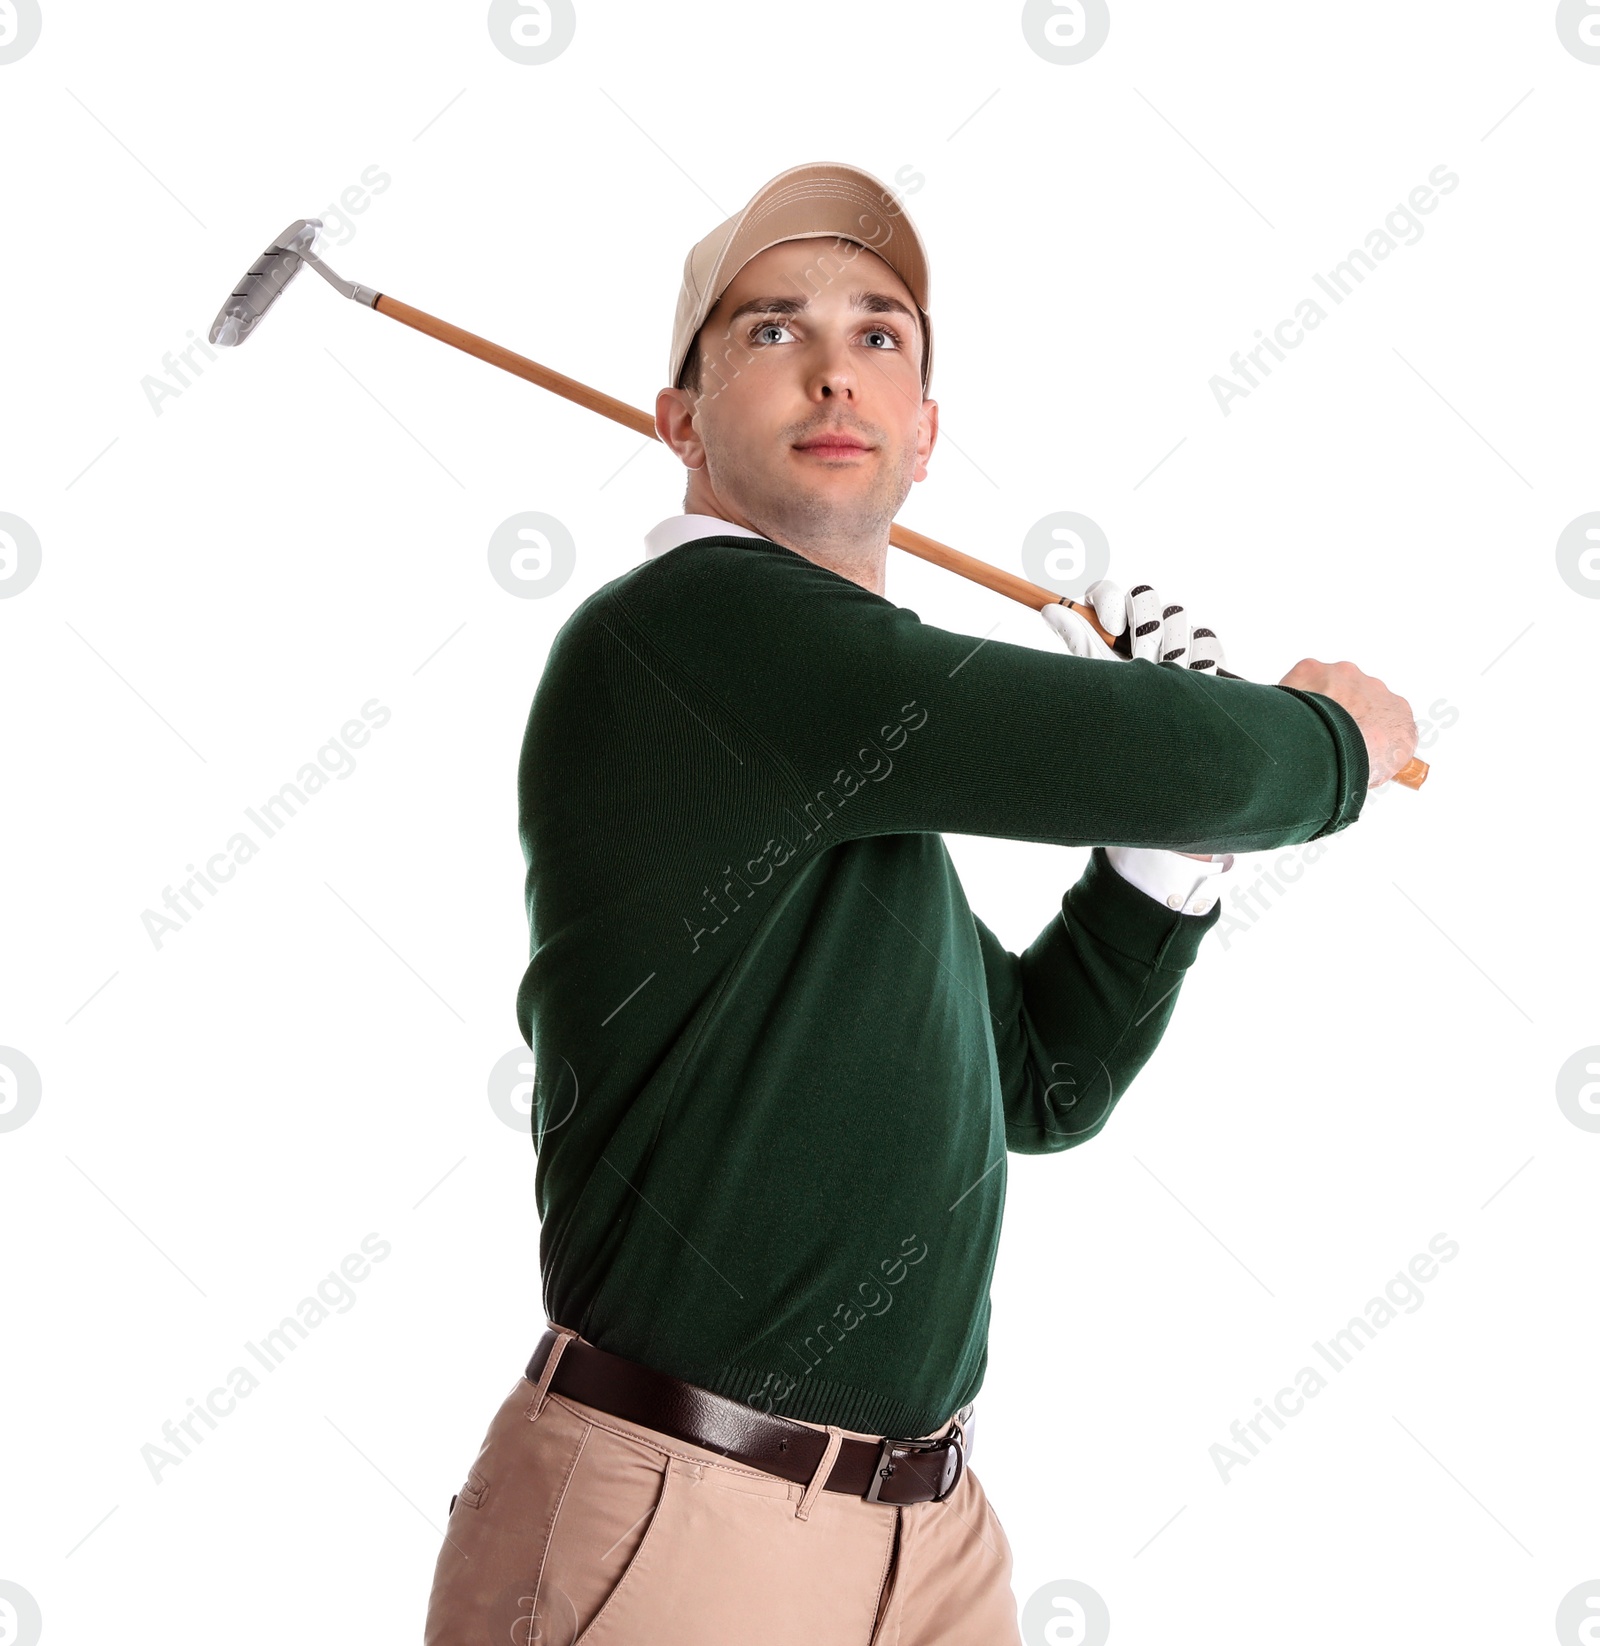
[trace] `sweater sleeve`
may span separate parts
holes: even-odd
[[[1180,987],[1203,938],[1221,916],[1220,904],[1204,917],[1173,913],[1117,875],[1101,847],[1095,849],[1079,881],[1064,895],[1061,911],[1021,956],[1013,954],[974,916],[985,965],[1008,1148],[1017,1153],[1056,1153],[1088,1140],[1104,1127],[1116,1103],[1152,1054],[1173,1012]]]
[[[1118,664],[941,629],[833,571],[764,539],[709,539],[685,544],[613,585],[601,619],[616,640],[648,663],[662,687],[692,705],[733,760],[749,747],[835,839],[908,832],[950,832],[1069,845],[1118,844],[1206,852],[1253,851],[1305,841],[1346,828],[1362,811],[1369,771],[1364,741],[1355,720],[1332,699],[1297,689],[1230,680],[1143,660]]]

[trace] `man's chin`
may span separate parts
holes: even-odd
[[[871,453],[864,459],[833,460],[816,458],[797,451],[785,467],[784,480],[785,487],[798,494],[868,507],[884,492],[885,472],[881,465],[881,454]]]
[[[773,511],[796,529],[813,535],[820,533],[853,539],[864,535],[873,536],[886,531],[900,505],[873,487],[849,487],[822,484],[791,487]]]

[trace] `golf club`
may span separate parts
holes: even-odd
[[[238,346],[249,336],[305,262],[339,294],[609,418],[648,438],[659,439],[652,415],[369,287],[343,279],[316,254],[315,245],[322,224],[320,219],[299,219],[289,225],[255,260],[219,312],[208,336],[213,345]],[[1086,621],[1108,646],[1127,656],[1127,638],[1110,635],[1099,622],[1093,609],[895,523],[890,528],[889,543],[1034,609],[1064,603]],[[1414,756],[1391,780],[1411,789],[1420,788],[1428,774],[1428,764]],[[1243,678],[1218,668],[1217,676],[1233,679]]]

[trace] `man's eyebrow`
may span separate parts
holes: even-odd
[[[809,299],[773,296],[749,299],[735,308],[728,317],[727,324],[731,325],[744,315],[757,313],[794,315],[803,312],[809,305]],[[898,312],[913,320],[917,318],[904,302],[890,294],[858,289],[850,293],[851,307],[857,310],[876,313]]]

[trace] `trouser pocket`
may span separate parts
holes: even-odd
[[[425,1628],[425,1646],[554,1646],[550,1631],[538,1633],[537,1606],[540,1571],[564,1490],[581,1453],[587,1425],[555,1402],[547,1402],[537,1422],[527,1421],[532,1385],[520,1378],[495,1415],[463,1486],[455,1495],[436,1563]]]
[[[576,1637],[578,1646],[815,1646],[867,1646],[875,1624],[893,1549],[895,1510],[825,1490],[817,1495],[808,1520],[795,1515],[802,1487],[765,1475],[671,1457],[667,1463],[658,1500],[648,1513],[637,1546],[588,1626]],[[560,1526],[547,1571],[559,1579]]]

